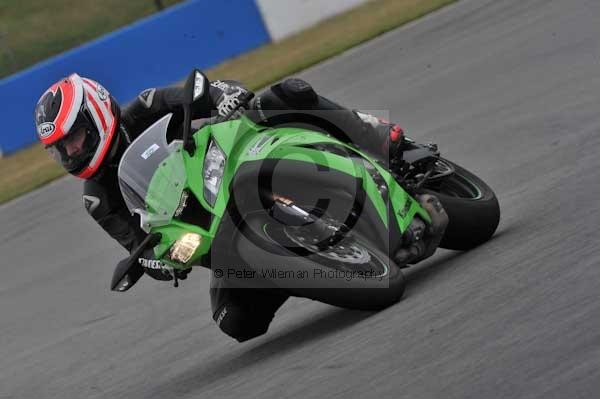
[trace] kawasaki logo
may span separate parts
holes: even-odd
[[[38,134],[41,139],[44,139],[48,137],[53,134],[55,130],[55,126],[54,123],[50,122],[46,122],[41,124],[38,126]]]
[[[403,208],[398,211],[398,215],[402,217],[402,218],[406,218],[412,206],[413,202],[410,198],[407,198],[403,207]]]
[[[259,155],[258,154],[268,142],[271,138],[272,137],[266,136],[261,137],[248,152],[248,155],[253,156]]]

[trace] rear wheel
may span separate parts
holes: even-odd
[[[441,248],[456,250],[467,250],[477,246],[489,240],[496,231],[500,218],[500,211],[498,201],[494,192],[485,182],[464,168],[448,160],[440,159],[436,165],[437,171],[442,173],[446,170],[454,169],[454,173],[427,182],[424,186],[425,190],[437,196],[449,216],[449,224],[440,245]]]
[[[316,236],[310,226],[291,226],[283,224],[272,218],[265,211],[256,211],[246,216],[242,228],[235,236],[235,248],[239,256],[248,267],[259,272],[266,270],[279,273],[277,278],[271,278],[271,282],[295,296],[306,297],[336,306],[355,309],[371,310],[383,308],[399,301],[404,291],[405,283],[402,273],[395,263],[373,245],[354,231],[347,233],[339,240],[330,241]],[[340,227],[338,222],[324,215],[320,218],[330,226],[332,231]]]

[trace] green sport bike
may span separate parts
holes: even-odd
[[[277,288],[295,296],[307,297],[337,306],[361,309],[378,309],[398,301],[403,293],[405,283],[401,268],[389,254],[419,239],[431,225],[430,215],[415,198],[420,194],[431,193],[438,197],[450,219],[439,247],[464,251],[490,239],[498,225],[500,214],[496,195],[481,179],[456,164],[441,157],[435,145],[419,145],[408,139],[402,160],[389,168],[355,147],[325,134],[299,128],[266,128],[237,113],[237,106],[224,117],[213,118],[191,135],[190,104],[208,93],[209,81],[199,70],[193,70],[185,84],[183,140],[167,140],[175,126],[170,126],[171,114],[157,121],[133,142],[123,155],[118,172],[121,191],[129,210],[139,215],[142,228],[149,234],[130,257],[120,262],[114,273],[111,288],[116,291],[127,291],[144,273],[136,260],[145,249],[152,248],[156,257],[174,269],[185,269],[198,265],[212,268],[213,278],[226,279],[228,286],[244,288]],[[253,95],[249,94],[239,105],[246,105]]]

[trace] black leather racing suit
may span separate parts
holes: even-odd
[[[114,155],[95,178],[85,181],[83,199],[87,211],[105,231],[129,251],[137,247],[147,234],[141,230],[138,215],[131,215],[124,202],[118,185],[117,170],[121,156],[127,146],[153,123],[168,113],[173,113],[171,125],[177,126],[183,122],[183,112],[180,106],[183,92],[178,86],[159,89],[147,89],[123,109],[120,120],[121,124]],[[251,105],[251,114],[258,122],[266,124],[293,124],[295,117],[277,110],[295,109],[319,112],[323,110],[332,111],[314,124],[313,129],[327,131],[346,141],[354,140],[358,145],[374,153],[387,153],[389,126],[379,129],[375,118],[346,109],[316,94],[306,82],[296,79],[290,79],[271,87],[256,98]],[[265,333],[275,312],[287,298],[284,293],[254,289],[237,289],[225,286],[222,280],[212,278],[210,291],[213,318],[224,332],[241,342]],[[239,83],[231,81],[216,81],[211,83],[210,96],[192,105],[192,119],[208,118],[216,112],[223,113],[230,107],[236,96],[246,91]],[[354,137],[348,137],[346,132],[354,132]]]

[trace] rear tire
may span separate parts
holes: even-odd
[[[450,161],[444,159],[440,160],[452,165],[456,172],[438,182],[434,181],[425,185],[426,191],[438,197],[449,217],[449,223],[439,247],[454,250],[467,250],[482,244],[490,239],[496,231],[500,218],[500,210],[498,201],[494,192],[484,181],[464,168]]]

